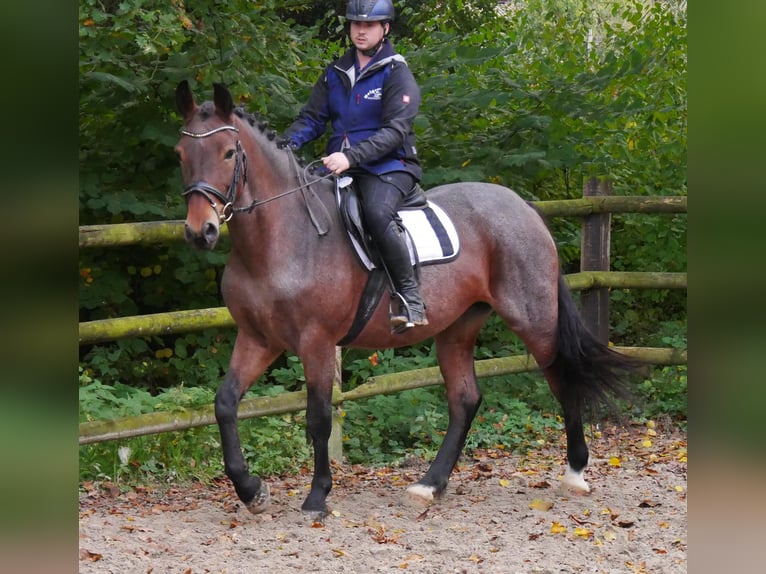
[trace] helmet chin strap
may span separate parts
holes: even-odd
[[[382,45],[385,38],[383,38],[374,46],[373,47],[366,50],[360,50],[364,55],[368,57],[372,57],[375,55]]]

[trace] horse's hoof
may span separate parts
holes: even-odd
[[[264,481],[261,485],[261,489],[257,495],[252,500],[245,504],[246,508],[253,514],[259,514],[265,511],[270,506],[270,491],[268,486]]]
[[[584,469],[580,471],[574,471],[571,467],[567,466],[567,469],[562,479],[562,484],[568,489],[578,493],[586,493],[590,492],[590,487],[585,480],[583,475],[584,473]]]
[[[405,492],[405,499],[406,501],[422,507],[429,506],[435,501],[435,489],[436,488],[417,483],[407,488]]]
[[[321,511],[316,511],[302,510],[302,514],[304,522],[312,525],[317,524],[323,525],[324,521],[328,514],[327,510]]]

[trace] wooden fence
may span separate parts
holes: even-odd
[[[583,271],[565,276],[571,290],[583,291],[583,316],[593,333],[602,339],[608,336],[608,290],[612,288],[687,289],[687,273],[610,272],[608,266],[610,213],[687,213],[687,197],[609,197],[608,181],[593,179],[586,183],[583,199],[540,202],[534,204],[546,216],[583,217]],[[79,324],[79,344],[84,345],[126,338],[188,332],[214,327],[235,327],[227,308],[218,307],[83,322]],[[213,404],[203,408],[178,412],[158,412],[116,419],[84,422],[79,425],[79,444],[86,444],[179,430],[215,424]],[[165,221],[127,224],[83,226],[79,228],[79,248],[142,244],[183,240],[183,221]],[[438,366],[372,377],[352,390],[343,392],[338,379],[332,401],[337,413],[343,402],[443,383]],[[244,399],[239,408],[240,419],[298,411],[306,407],[306,394],[304,390],[271,397]],[[522,355],[510,357],[475,361],[477,377],[482,378],[532,371],[538,366],[530,356]],[[662,365],[687,364],[686,350],[664,348],[616,347],[620,351],[648,364]],[[340,417],[335,416],[330,456],[340,459]]]

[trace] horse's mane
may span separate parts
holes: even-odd
[[[260,113],[248,111],[241,105],[234,108],[233,113],[248,123],[253,127],[257,127],[260,132],[270,141],[275,141],[277,134],[276,130],[270,129],[269,121],[263,118]]]
[[[261,143],[266,144],[268,141],[268,152],[283,151],[279,149],[276,143],[278,132],[271,127],[269,121],[262,116],[259,112],[253,112],[246,110],[242,104],[234,108],[233,113],[238,117],[250,125],[256,133],[260,132],[260,135],[264,137],[266,141]],[[305,166],[304,160],[295,153],[295,158],[301,167]],[[276,154],[275,159],[281,160],[284,154]]]

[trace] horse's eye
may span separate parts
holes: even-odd
[[[235,150],[231,149],[232,150],[228,150],[225,155],[225,159],[228,160],[233,158],[235,154]]]

